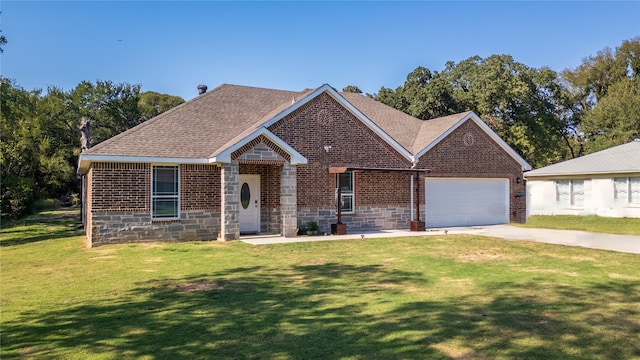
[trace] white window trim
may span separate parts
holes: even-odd
[[[614,195],[614,201],[620,204],[624,204],[630,207],[640,207],[640,203],[632,203],[632,197],[631,180],[636,178],[640,179],[640,177],[616,177],[612,179]],[[615,186],[616,179],[624,179],[625,181],[626,195],[626,199],[620,199],[616,190],[616,184]]]
[[[351,180],[351,187],[352,191],[350,193],[346,193],[340,192],[341,197],[339,205],[337,200],[338,188],[338,181],[340,174],[336,174],[335,183],[335,194],[336,206],[341,206],[342,202],[343,203],[342,199],[346,197],[351,197],[352,211],[341,210],[341,214],[355,214],[355,175],[353,171],[347,171],[344,173],[349,173]]]
[[[151,213],[151,217],[152,221],[165,221],[180,220],[180,213],[181,205],[180,200],[181,196],[180,169],[180,165],[170,164],[153,164],[151,167],[151,177],[150,188],[151,197],[150,195],[151,207],[150,205]],[[177,195],[164,195],[154,196],[153,188],[154,182],[154,169],[157,167],[173,167],[177,169]],[[177,198],[177,217],[154,217],[154,199],[158,199],[161,198]]]
[[[556,192],[556,203],[559,205],[569,209],[584,209],[584,204],[586,199],[585,188],[585,180],[581,179],[571,179],[567,180],[555,180]],[[559,181],[567,181],[569,184],[569,202],[567,203],[562,202],[559,200],[558,185],[557,185]],[[581,181],[583,185],[582,188],[582,198],[583,204],[581,205],[575,205],[575,196],[576,194],[574,190],[574,181]]]

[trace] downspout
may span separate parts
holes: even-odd
[[[420,172],[416,171],[416,197],[415,202],[416,206],[415,211],[416,212],[415,219],[416,221],[420,221],[420,203],[419,205],[420,199],[420,182],[419,173]]]
[[[415,220],[414,215],[414,191],[413,193],[414,185],[414,178],[412,174],[410,177],[410,207],[411,221]]]
[[[411,167],[411,169],[416,169],[416,192],[415,199],[412,198],[412,208],[413,206],[413,201],[415,201],[415,217],[414,220],[416,221],[420,221],[420,203],[419,205],[420,197],[420,186],[419,171],[415,168],[417,167],[417,163],[418,162],[414,161]],[[413,181],[413,176],[411,176],[411,177]],[[413,188],[413,183],[412,185],[412,190]],[[414,209],[412,209],[412,213],[413,211]]]
[[[342,224],[341,219],[341,214],[342,216],[341,209],[342,205],[341,196],[341,185],[340,178],[341,178],[340,174],[336,174],[337,178],[337,188],[338,186],[337,195],[337,224]]]

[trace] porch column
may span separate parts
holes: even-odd
[[[239,239],[240,235],[239,220],[240,199],[239,182],[239,167],[238,163],[225,164],[221,168],[221,223],[220,240],[224,241],[235,240]]]
[[[280,188],[280,206],[282,222],[282,234],[286,237],[295,237],[297,233],[297,169],[295,165],[291,165],[288,163],[284,163],[281,171]]]

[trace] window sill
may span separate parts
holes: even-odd
[[[151,223],[177,223],[181,222],[181,219],[177,218],[179,219],[153,219],[152,218]]]

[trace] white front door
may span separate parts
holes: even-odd
[[[239,217],[240,233],[258,233],[260,229],[260,175],[239,175],[240,195],[240,212]]]

